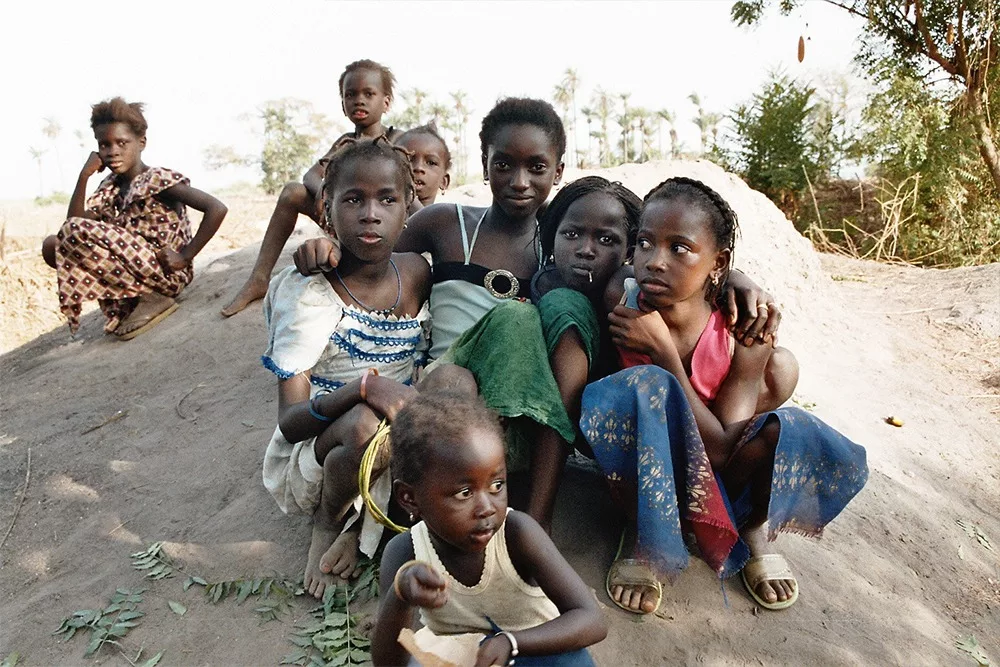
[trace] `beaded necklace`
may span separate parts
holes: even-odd
[[[334,269],[335,275],[342,286],[350,297],[354,301],[364,309],[369,312],[384,317],[392,314],[398,305],[401,299],[401,277],[399,271],[391,257],[389,261],[395,272],[397,280],[397,296],[394,304],[390,307],[386,309],[374,309],[368,306],[354,295],[341,277],[337,268]]]

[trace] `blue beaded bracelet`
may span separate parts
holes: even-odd
[[[317,410],[315,402],[318,399],[322,396],[322,394],[318,394],[309,400],[309,412],[314,418],[323,422],[328,423],[334,421],[333,418],[327,417],[323,415]]]

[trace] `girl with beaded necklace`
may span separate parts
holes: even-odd
[[[346,146],[332,156],[324,177],[324,217],[340,239],[342,256],[337,268],[306,277],[289,267],[272,278],[263,307],[269,330],[269,344],[262,363],[278,376],[279,421],[265,454],[263,476],[265,485],[285,513],[312,513],[313,527],[304,580],[307,591],[319,599],[335,577],[348,578],[353,573],[360,551],[371,557],[381,537],[381,528],[361,512],[357,481],[362,454],[384,418],[390,421],[415,392],[411,385],[416,367],[424,362],[428,345],[430,270],[419,254],[392,252],[405,224],[407,209],[416,194],[407,155],[383,139]],[[372,487],[373,498],[384,507],[391,489],[384,475]],[[388,461],[378,461],[375,470],[384,469]]]

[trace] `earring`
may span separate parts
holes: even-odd
[[[409,513],[409,519],[411,523],[415,521],[416,518],[414,513]]]
[[[711,279],[711,283],[713,287],[713,288],[718,287],[720,278],[718,274],[714,274]]]

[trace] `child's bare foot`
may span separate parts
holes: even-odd
[[[317,521],[313,526],[312,537],[304,578],[304,587],[308,593],[318,599],[322,599],[327,587],[336,585],[354,574],[358,561],[359,525],[344,532],[339,528],[329,529]]]
[[[304,587],[307,593],[319,599],[323,597],[326,587],[335,583],[334,578],[320,569],[320,561],[334,543],[340,532],[339,528],[328,528],[314,522],[312,533],[311,542],[307,558],[307,563],[304,575]]]
[[[782,556],[774,552],[767,539],[767,523],[744,530],[741,536],[748,545],[752,557],[744,569],[743,578],[748,588],[760,604],[768,608],[779,609],[789,607],[797,598],[798,592],[797,583],[786,562]]]
[[[113,332],[120,340],[129,340],[147,331],[176,310],[178,306],[174,299],[157,293],[153,292],[142,295],[136,307],[129,316],[124,319]]]
[[[350,530],[341,533],[320,559],[319,568],[321,572],[343,580],[352,578],[355,573],[359,560],[358,552],[359,542],[358,530],[353,525]]]
[[[251,276],[241,288],[237,295],[232,299],[230,303],[221,310],[221,314],[225,317],[230,317],[241,311],[257,300],[262,299],[266,295],[269,281],[266,279],[261,279]]]

